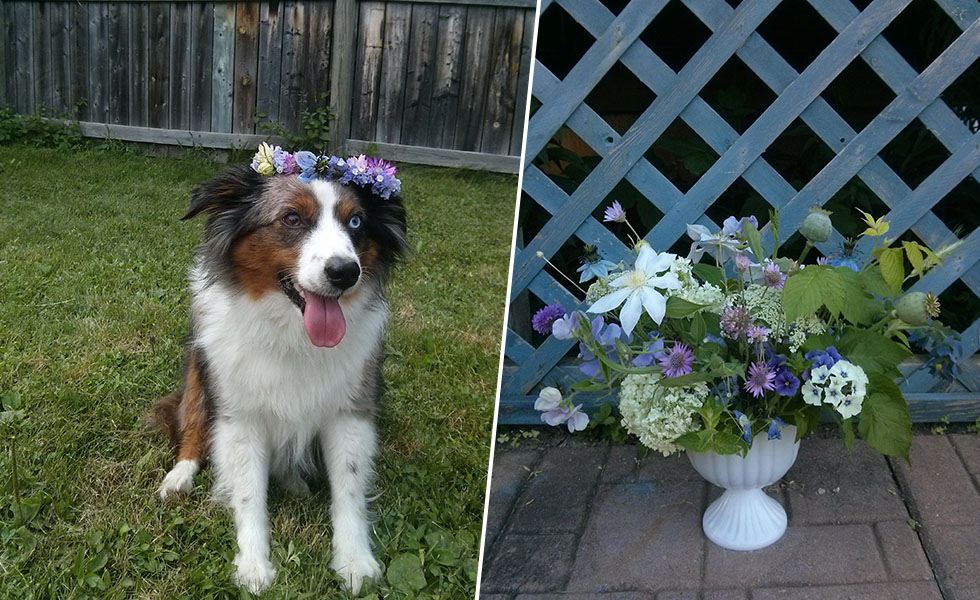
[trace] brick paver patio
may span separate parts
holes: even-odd
[[[703,509],[721,492],[700,478],[683,455],[664,458],[655,454],[638,461],[634,447],[567,442],[551,448],[513,449],[497,446],[493,470],[480,599],[485,600],[826,600],[834,599],[957,600],[980,599],[980,436],[967,434],[916,435],[909,465],[900,460],[885,459],[859,442],[850,456],[836,439],[804,439],[797,461],[783,481],[769,490],[786,508],[790,522],[786,535],[772,547],[753,552],[726,551],[706,540],[699,525]]]

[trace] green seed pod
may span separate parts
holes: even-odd
[[[910,325],[917,326],[925,325],[928,322],[930,315],[927,305],[927,301],[926,294],[922,292],[911,292],[906,294],[897,301],[895,307],[898,316],[901,320]]]
[[[815,243],[825,242],[829,239],[832,229],[831,221],[827,212],[819,209],[815,209],[805,219],[799,231],[809,241]]]

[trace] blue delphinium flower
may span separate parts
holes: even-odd
[[[827,260],[827,264],[833,267],[846,267],[856,272],[860,272],[860,266],[857,260],[853,256],[845,255],[845,256],[829,258]]]
[[[825,366],[829,369],[840,360],[842,360],[842,357],[834,346],[829,346],[824,350],[813,350],[806,353],[804,358],[809,361],[813,361],[810,367],[802,374],[803,380],[809,380],[811,369],[821,366]]]
[[[752,427],[749,418],[743,413],[734,409],[733,413],[736,419],[736,422],[742,432],[741,436],[744,441],[751,444],[752,438]]]
[[[768,440],[781,439],[781,429],[788,425],[778,417],[774,417],[768,429]]]

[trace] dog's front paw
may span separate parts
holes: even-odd
[[[193,479],[198,471],[198,465],[196,460],[182,460],[177,462],[171,470],[166,475],[159,489],[159,494],[161,499],[165,499],[169,494],[178,493],[185,494],[190,493],[193,487]]]
[[[343,580],[345,585],[354,595],[358,594],[366,577],[376,581],[380,578],[381,572],[380,565],[372,555],[367,554],[348,556],[335,556],[331,563],[331,567]]]
[[[261,594],[271,585],[276,575],[276,571],[269,560],[265,558],[245,555],[239,553],[234,560],[237,570],[234,578],[236,585],[245,586],[252,594]]]

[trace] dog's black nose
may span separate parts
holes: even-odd
[[[356,261],[346,260],[338,258],[333,258],[327,261],[325,272],[331,284],[338,289],[345,290],[353,286],[357,281],[360,275],[360,267]]]

